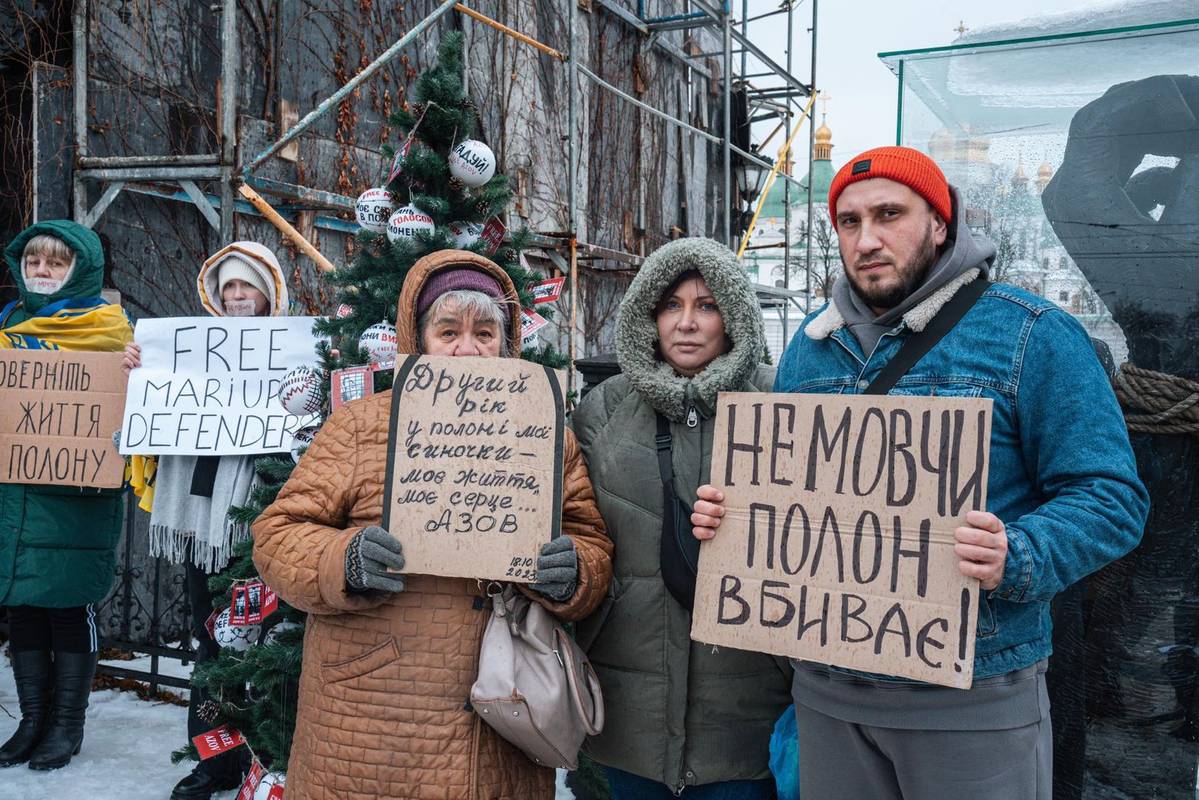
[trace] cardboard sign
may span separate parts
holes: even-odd
[[[282,379],[296,366],[316,366],[314,317],[200,317],[139,320],[134,335],[141,348],[142,365],[130,375],[121,438],[121,454],[242,455],[289,451],[295,432],[320,421],[316,415],[296,416],[285,410],[277,397]]]
[[[971,686],[979,583],[960,574],[953,530],[963,524],[968,510],[985,509],[992,401],[975,398],[724,393],[719,396],[710,481],[724,492],[726,513],[717,536],[701,547],[691,636],[694,640],[961,688]]]
[[[530,288],[533,298],[533,303],[538,304],[556,301],[561,297],[565,280],[565,276],[559,276],[532,285]]]
[[[198,750],[199,756],[202,761],[245,744],[245,738],[240,732],[226,725],[222,725],[215,729],[195,736],[192,740]]]
[[[404,544],[405,572],[531,583],[540,546],[560,534],[561,521],[564,424],[563,375],[519,359],[493,358],[409,356],[399,364],[394,382],[383,525]]]
[[[494,254],[502,244],[506,229],[498,217],[492,217],[485,225],[479,239],[485,244],[485,253],[490,256]]]
[[[121,368],[122,354],[50,350],[13,350],[0,350],[0,384],[5,396],[0,408],[0,482],[106,488],[117,488],[123,484],[125,463],[112,439],[120,427],[126,380]]]

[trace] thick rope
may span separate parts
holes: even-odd
[[[1182,377],[1124,364],[1113,378],[1113,385],[1118,399],[1124,410],[1127,427],[1132,432],[1159,434],[1175,434],[1199,436],[1199,383]]]

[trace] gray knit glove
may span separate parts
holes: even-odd
[[[558,602],[564,602],[573,595],[577,584],[578,572],[577,555],[573,539],[567,535],[562,535],[541,546],[537,563],[536,581],[530,585],[530,588]]]
[[[405,565],[401,543],[383,528],[376,526],[369,526],[354,536],[346,550],[345,571],[347,587],[353,591],[379,590],[390,592],[399,592],[405,589],[404,577],[395,573]]]

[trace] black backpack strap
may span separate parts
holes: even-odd
[[[887,394],[894,385],[960,321],[992,283],[981,276],[957,291],[944,305],[923,330],[910,335],[895,355],[862,393],[878,395]]]

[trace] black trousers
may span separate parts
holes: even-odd
[[[99,649],[94,607],[90,604],[85,606],[62,608],[48,608],[32,606],[8,606],[10,643],[13,651],[52,651],[76,653],[96,653]]]
[[[192,633],[197,642],[196,665],[216,658],[220,651],[219,645],[211,638],[205,625],[213,610],[214,597],[206,585],[210,576],[189,560],[186,564],[186,583],[191,616]],[[219,779],[231,781],[240,777],[248,767],[248,752],[244,746],[199,763],[196,769]],[[190,689],[188,716],[188,739],[213,729],[216,724],[203,721],[198,714],[199,705],[212,698],[208,692],[193,683]]]

